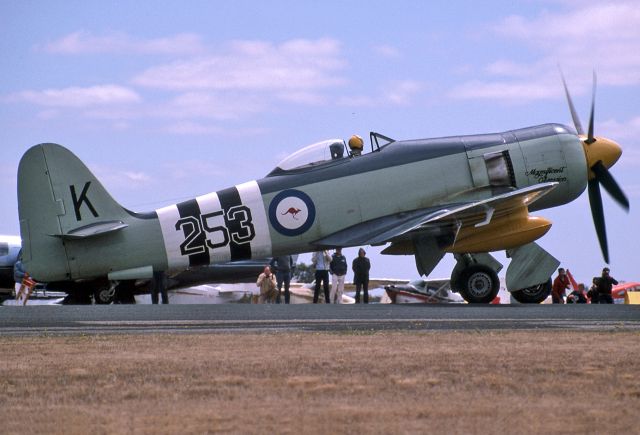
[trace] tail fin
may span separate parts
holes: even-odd
[[[125,227],[128,215],[127,211],[114,200],[90,171],[75,155],[62,146],[50,143],[37,145],[28,150],[20,161],[18,172],[18,199],[20,226],[23,246],[23,262],[27,271],[37,280],[46,282],[71,279],[72,273],[64,239],[73,239],[84,238],[115,231]]]

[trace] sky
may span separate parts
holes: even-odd
[[[620,142],[624,153],[611,172],[632,202],[628,215],[603,192],[612,276],[625,281],[640,280],[637,264],[640,175],[640,9],[635,1],[403,1],[223,1],[32,1],[4,0],[0,4],[0,234],[19,234],[16,191],[17,166],[23,153],[36,143],[53,142],[66,146],[84,161],[121,205],[136,211],[147,211],[266,175],[284,157],[302,147],[329,138],[367,137],[372,130],[398,140],[497,132],[550,122],[572,125],[558,70],[561,65],[583,125],[588,125],[593,70],[598,74],[594,133]],[[578,281],[589,282],[604,266],[585,193],[571,204],[535,213],[553,220],[554,226],[538,243],[571,270]],[[380,248],[368,248],[373,277],[418,278],[413,257],[379,255]],[[448,277],[455,262],[448,254],[430,276]],[[356,249],[346,249],[348,261],[356,256]],[[508,264],[502,252],[495,256]]]

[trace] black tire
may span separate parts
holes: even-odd
[[[550,278],[547,282],[534,286],[520,290],[512,292],[511,294],[517,302],[523,303],[538,304],[544,301],[551,293],[552,287],[552,282]]]
[[[100,286],[95,289],[93,294],[95,303],[100,305],[105,304],[111,304],[114,299],[114,294],[111,294],[110,289],[110,285],[103,285],[105,286]]]
[[[468,267],[461,272],[460,278],[457,282],[459,294],[469,303],[487,304],[492,302],[499,292],[500,284],[498,276],[496,272],[487,266],[477,264]]]

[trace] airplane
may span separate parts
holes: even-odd
[[[552,275],[560,262],[534,242],[548,232],[553,222],[530,213],[575,201],[587,186],[595,228],[605,261],[609,261],[600,184],[628,211],[629,202],[609,171],[623,153],[616,141],[593,135],[596,80],[594,72],[591,112],[587,134],[581,126],[563,77],[563,84],[575,128],[551,123],[497,133],[397,141],[374,131],[370,133],[371,152],[361,153],[364,141],[356,135],[349,140],[351,152],[343,139],[330,139],[306,147],[285,158],[267,176],[145,213],[129,211],[117,203],[76,155],[60,145],[49,143],[32,146],[21,159],[18,172],[19,215],[25,268],[35,279],[47,282],[72,281],[125,283],[205,265],[342,247],[387,245],[382,254],[414,256],[419,275],[428,276],[446,253],[453,253],[457,262],[451,274],[451,286],[469,303],[491,303],[500,288],[498,273],[503,267],[489,252],[505,251],[511,260],[506,273],[507,288],[518,302],[539,303],[549,295]]]
[[[13,274],[14,264],[16,263],[21,246],[21,241],[19,236],[5,235],[0,235],[0,288],[14,290],[14,272]]]
[[[385,285],[384,288],[391,302],[395,304],[418,303],[437,304],[461,303],[465,301],[458,294],[451,292],[450,279],[428,279],[430,280],[418,279],[405,284],[397,284]]]

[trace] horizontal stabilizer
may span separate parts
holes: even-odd
[[[56,234],[54,235],[65,239],[83,239],[103,235],[124,229],[129,226],[120,220],[113,221],[97,222],[84,226],[73,229],[63,234]]]

